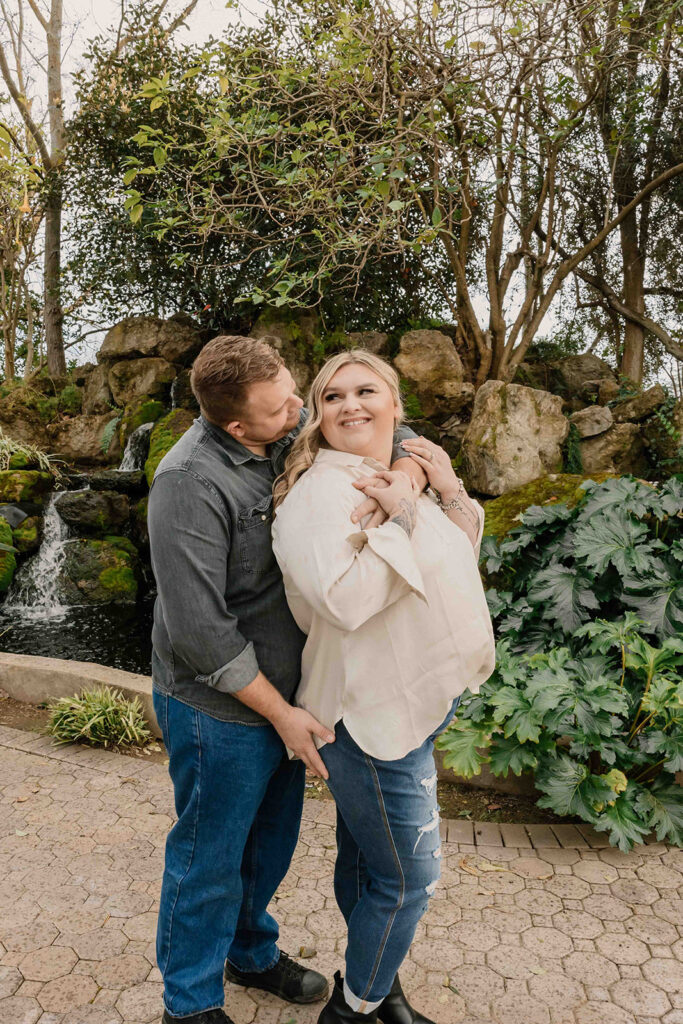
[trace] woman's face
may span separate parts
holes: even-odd
[[[328,445],[333,449],[371,457],[386,463],[390,457],[395,425],[399,410],[392,396],[389,386],[373,371],[362,363],[349,363],[339,369],[331,380],[322,395],[322,413],[321,432]]]

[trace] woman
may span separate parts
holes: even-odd
[[[440,844],[433,739],[451,720],[461,692],[478,688],[494,669],[494,646],[491,624],[476,561],[483,527],[483,509],[468,497],[443,449],[421,437],[402,443],[426,473],[433,493],[417,494],[406,473],[388,471],[394,428],[402,417],[398,377],[387,362],[357,349],[331,358],[314,380],[309,397],[309,419],[296,440],[275,488],[274,550],[283,574],[287,597],[298,625],[307,635],[297,702],[336,733],[336,742],[320,749],[338,811],[335,895],[349,927],[345,979],[339,979],[320,1018],[322,1024],[380,1019],[386,1024],[409,1024],[422,1019],[407,1004],[396,975],[439,878]],[[358,500],[358,489],[379,502],[388,519],[378,528],[349,532],[349,518]]]

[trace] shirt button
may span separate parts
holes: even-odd
[[[261,520],[264,521],[265,521],[267,517],[264,513],[262,516],[261,514]]]

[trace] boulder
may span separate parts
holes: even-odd
[[[250,336],[265,341],[279,352],[302,393],[306,392],[320,364],[322,355],[320,338],[321,324],[318,314],[304,311],[286,311],[269,308],[261,313],[249,332]]]
[[[602,405],[606,405],[616,399],[620,390],[620,385],[616,379],[604,379],[596,382],[587,382],[586,387],[591,388],[594,384],[597,395],[597,402]]]
[[[51,473],[35,470],[2,470],[0,474],[0,502],[32,502],[42,505],[45,501],[48,493],[53,489],[54,479]]]
[[[573,413],[569,418],[570,422],[575,426],[581,437],[591,437],[602,433],[609,429],[613,423],[612,411],[608,407],[597,405],[592,405]]]
[[[137,399],[168,394],[172,381],[176,378],[177,369],[164,359],[157,357],[124,360],[114,363],[109,370],[108,379],[110,389],[117,404],[121,406],[125,406]]]
[[[588,478],[602,483],[610,474],[603,473],[590,475],[559,473],[546,475],[519,487],[515,488],[498,497],[484,502],[485,518],[484,535],[502,538],[512,529],[520,524],[519,514],[532,505],[566,504],[570,509],[585,495],[581,485]]]
[[[605,380],[616,383],[616,377],[608,363],[591,353],[586,353],[578,355],[572,355],[550,364],[553,372],[553,385],[561,393],[570,398],[580,398],[594,403],[597,393],[595,389],[599,387],[599,382]]]
[[[143,424],[156,422],[164,412],[164,406],[162,402],[147,395],[132,400],[125,407],[121,419],[119,429],[119,438],[121,446],[124,450],[129,437]]]
[[[17,550],[21,554],[29,554],[38,550],[41,542],[43,521],[42,517],[36,516],[28,516],[17,526],[12,530],[13,543]]]
[[[389,335],[383,332],[371,331],[364,331],[360,332],[351,332],[347,336],[349,347],[356,348],[360,348],[380,356],[387,356],[389,349]]]
[[[148,501],[148,497],[145,496],[133,506],[131,518],[135,537],[138,543],[142,546],[147,546],[149,543],[149,537],[147,521]]]
[[[464,367],[450,337],[438,331],[430,330],[416,330],[404,334],[400,341],[400,351],[393,361],[410,389],[416,396],[423,415],[429,418],[444,419],[472,405],[474,398],[474,386],[464,381]]]
[[[9,524],[4,518],[0,518],[0,594],[7,591],[12,581],[16,567],[16,557],[14,549],[13,534],[12,529]]]
[[[148,484],[151,486],[154,474],[159,463],[164,456],[194,422],[194,416],[186,409],[176,409],[165,416],[156,423],[151,433],[148,458],[145,464],[145,473]]]
[[[129,503],[126,495],[113,491],[88,491],[65,492],[56,499],[55,506],[62,520],[76,532],[80,534],[100,536],[112,532],[115,528],[123,526],[127,522],[129,514]]]
[[[199,405],[191,388],[190,379],[191,371],[189,367],[179,372],[171,387],[171,404],[173,409],[178,408],[184,408],[189,410],[196,414],[199,414]]]
[[[86,374],[84,379],[83,412],[87,414],[102,414],[110,411],[112,402],[112,395],[108,381],[108,368],[103,365],[93,365],[91,370]]]
[[[91,491],[112,491],[130,495],[139,495],[147,492],[148,488],[143,471],[124,471],[113,469],[100,470],[90,475],[89,480]]]
[[[129,603],[135,603],[138,588],[137,573],[137,559],[127,547],[110,538],[106,540],[78,539],[67,541],[65,545],[65,555],[60,574],[60,587],[65,601],[70,604],[91,604],[95,605]]]
[[[7,522],[14,531],[27,517],[27,513],[17,505],[4,503],[0,505],[0,516]]]
[[[679,400],[667,415],[667,426],[663,423],[659,416],[651,417],[641,428],[643,440],[648,450],[649,458],[656,471],[658,479],[665,479],[669,476],[683,473],[683,400]]]
[[[633,474],[637,476],[647,474],[648,464],[644,454],[644,447],[639,427],[632,423],[616,423],[607,431],[595,437],[585,439],[580,442],[580,449],[583,468],[586,473],[603,472],[621,474]]]
[[[49,447],[53,452],[72,463],[88,465],[108,462],[120,455],[121,450],[115,427],[119,419],[114,410],[104,414],[83,415],[72,418],[65,418],[48,425],[46,429]]]
[[[11,438],[24,444],[36,446],[42,450],[46,450],[47,446],[46,425],[36,407],[13,400],[14,396],[10,394],[7,398],[0,400],[0,432]]]
[[[569,431],[569,423],[562,413],[562,399],[547,392],[490,379],[482,385],[477,393],[471,420],[462,443],[463,469],[469,487],[483,494],[499,495],[538,478],[546,473],[560,470],[562,466],[561,446]]]
[[[666,401],[667,395],[662,385],[658,383],[641,393],[614,405],[612,411],[615,422],[639,422],[651,415]]]
[[[127,318],[112,327],[107,333],[97,356],[98,362],[113,362],[124,359],[135,359],[148,356],[158,356],[171,363],[189,364],[199,352],[203,343],[203,336],[196,326],[188,318],[178,317],[167,320],[150,317],[141,316]]]

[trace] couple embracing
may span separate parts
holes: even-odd
[[[388,362],[360,349],[330,358],[315,378],[304,409],[291,375],[274,348],[253,339],[222,335],[205,346],[192,367],[192,386],[202,414],[160,463],[149,497],[150,545],[158,591],[153,630],[154,707],[166,744],[178,818],[167,839],[157,938],[157,959],[164,982],[164,1024],[225,1024],[223,980],[275,993],[292,1004],[326,1000],[319,1024],[426,1024],[404,996],[397,973],[439,878],[440,841],[433,740],[453,718],[461,692],[478,688],[494,669],[493,634],[477,566],[484,510],[468,496],[445,451],[404,426],[398,377]],[[299,964],[277,947],[278,926],[266,908],[289,867],[298,838],[306,767],[325,780],[337,804],[337,855],[333,890],[348,927],[344,977],[336,974],[330,995],[325,977]]]

